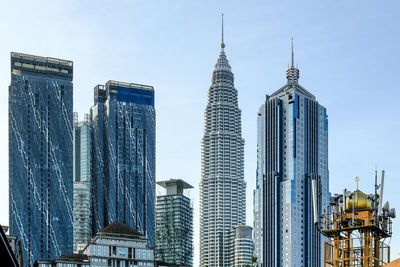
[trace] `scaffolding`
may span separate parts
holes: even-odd
[[[329,240],[324,243],[324,267],[378,267],[386,265],[390,260],[390,247],[385,243],[385,239],[392,236],[392,224],[391,219],[395,217],[395,209],[390,209],[388,201],[382,208],[383,183],[384,171],[382,175],[381,185],[378,186],[375,181],[375,194],[366,195],[358,189],[358,177],[356,178],[357,184],[357,189],[353,192],[344,190],[343,194],[333,196],[330,200],[330,204],[325,215],[318,216],[318,207],[314,204],[314,213],[315,223],[317,227]],[[315,182],[313,184],[313,198],[317,199],[315,196],[318,191]],[[378,188],[381,188],[379,195]]]

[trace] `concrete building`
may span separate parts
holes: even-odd
[[[265,103],[260,109],[259,118],[263,124],[259,129],[259,134],[263,139],[259,152],[262,159],[258,167],[260,172],[258,178],[263,180],[263,228],[263,266],[320,266],[322,261],[322,250],[321,235],[314,226],[313,219],[311,189],[311,181],[315,179],[318,185],[320,207],[327,207],[329,202],[328,153],[328,122],[326,109],[318,103],[315,97],[298,83],[299,75],[299,70],[294,67],[293,49],[291,66],[287,71],[287,83],[281,88],[271,95],[267,95]],[[326,212],[321,210],[320,214]],[[257,247],[256,252],[261,248]]]
[[[154,266],[154,250],[148,247],[148,241],[145,236],[123,223],[117,221],[111,224],[110,224],[95,235],[82,253],[88,255],[90,266],[103,267],[114,267],[147,266]]]
[[[156,213],[156,260],[171,264],[178,266],[193,266],[193,207],[190,199],[184,195],[184,190],[193,188],[191,185],[180,179],[171,179],[169,180],[157,182],[157,184],[165,188],[166,190],[166,195],[157,196]]]
[[[248,267],[252,266],[252,261],[254,249],[254,245],[252,237],[252,227],[248,226],[235,226],[234,251],[234,267]]]
[[[108,81],[105,86],[101,85],[96,86],[94,90],[94,100],[95,104],[91,109],[92,135],[92,179],[91,183],[92,193],[92,233],[95,233],[109,224],[117,220],[122,222],[146,236],[150,247],[154,248],[155,230],[155,124],[154,90],[151,86],[113,81]]]
[[[88,113],[84,115],[84,120],[79,122],[77,113],[74,113],[74,129],[73,133],[74,143],[74,184],[73,199],[74,203],[73,224],[74,246],[74,251],[78,252],[81,247],[87,244],[91,237],[91,189],[90,185],[91,167],[91,126]]]
[[[244,225],[246,220],[245,205],[246,184],[244,180],[244,140],[241,133],[241,111],[238,106],[238,92],[234,86],[234,76],[224,51],[225,45],[222,37],[221,51],[213,72],[211,85],[208,92],[208,102],[204,114],[204,135],[201,142],[201,158],[202,162],[201,169],[200,196],[200,267],[233,267],[233,258],[232,243],[234,236],[233,228],[239,225]]]
[[[50,260],[62,254],[72,253],[73,245],[73,138],[73,61],[37,56],[11,52],[11,83],[9,87],[9,202],[10,220],[10,234],[17,236],[21,242],[24,266],[32,266],[36,259]]]

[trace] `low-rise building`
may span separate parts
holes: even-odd
[[[252,260],[254,248],[254,245],[252,237],[252,227],[248,226],[238,226],[234,228],[235,239],[234,237],[234,267],[243,267],[252,266]]]
[[[93,237],[82,253],[88,255],[90,262],[90,266],[103,267],[119,267],[154,266],[154,249],[148,248],[147,243],[148,241],[145,236],[123,223],[117,221],[104,228]]]

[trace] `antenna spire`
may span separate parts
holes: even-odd
[[[291,61],[291,66],[294,67],[294,49],[293,42],[293,38],[291,38],[291,50],[292,54]]]
[[[222,38],[221,43],[221,47],[222,49],[225,48],[224,39],[224,15],[222,12],[222,36],[221,36]]]

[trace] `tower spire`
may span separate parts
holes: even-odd
[[[293,38],[291,38],[291,50],[292,54],[291,61],[291,67],[294,67],[294,49],[293,42]]]
[[[222,34],[221,38],[222,36],[221,41],[221,48],[223,49],[225,48],[224,39],[224,15],[222,12],[222,33],[220,34]]]
[[[294,84],[292,83],[297,83],[297,81],[299,78],[299,71],[294,65],[294,51],[293,38],[291,38],[291,65],[286,72],[286,76],[288,80],[288,82]]]

